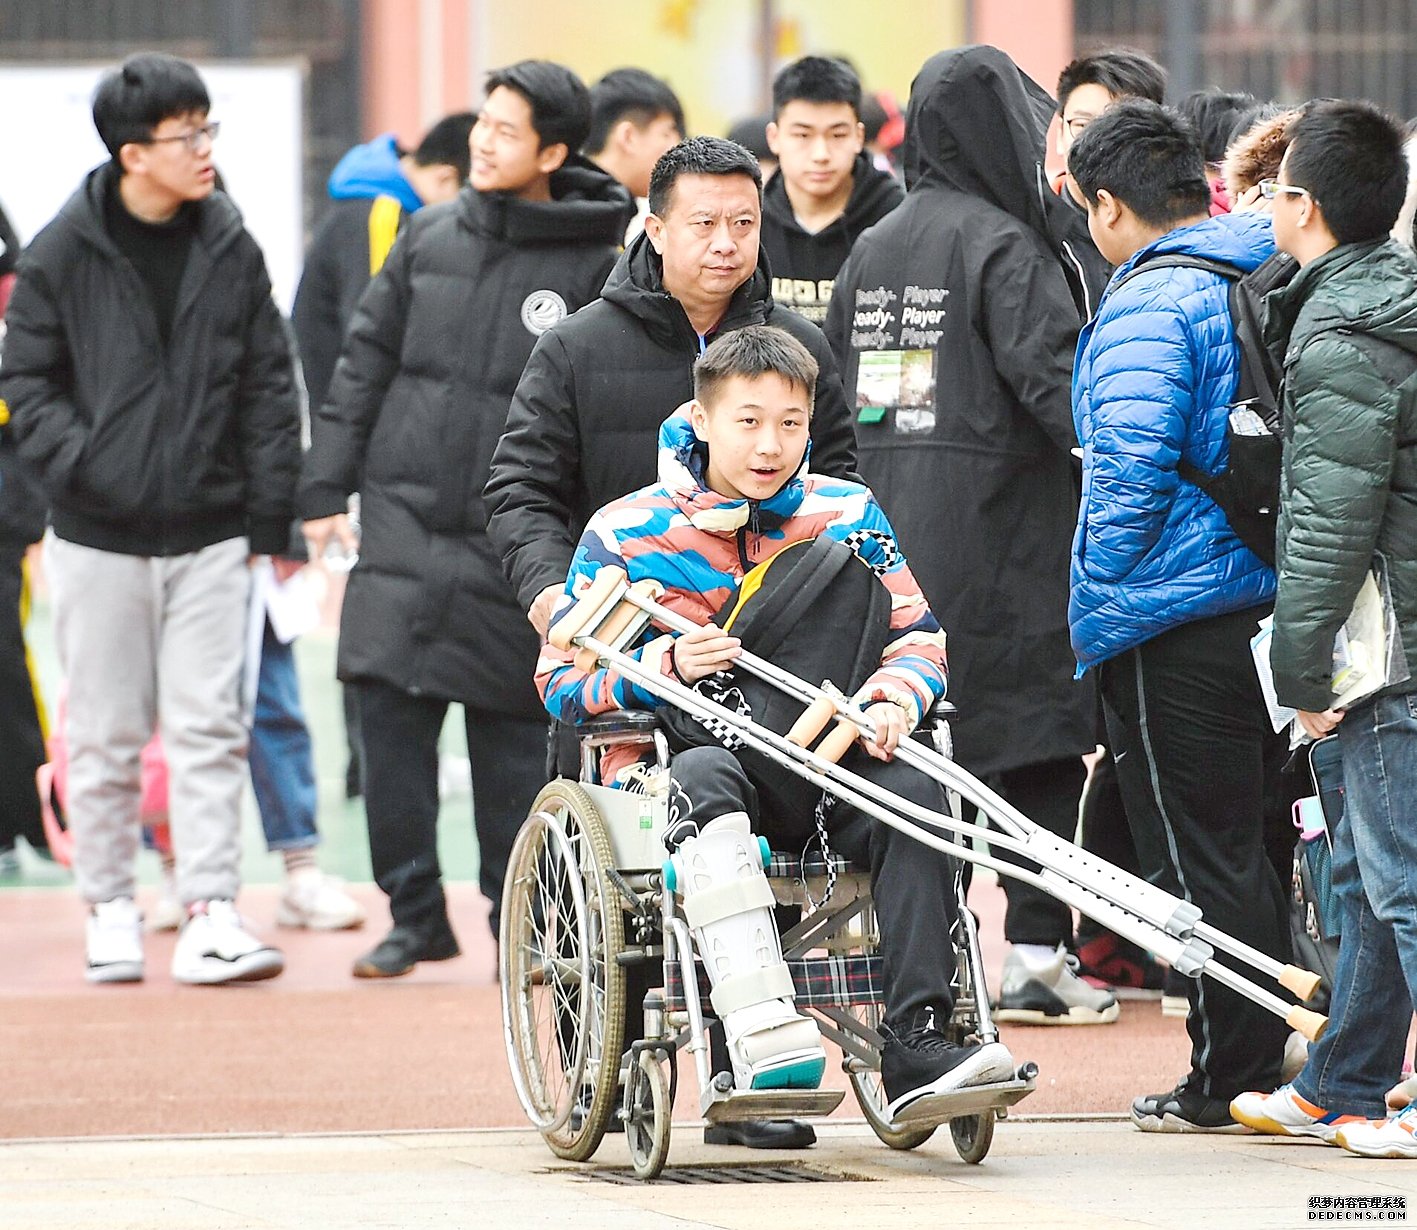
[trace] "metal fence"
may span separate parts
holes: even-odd
[[[1075,36],[1079,54],[1118,44],[1132,45],[1155,56],[1171,71],[1171,98],[1205,86],[1248,91],[1260,98],[1292,103],[1316,97],[1363,97],[1381,105],[1402,119],[1417,115],[1417,4],[1410,0],[1075,0]]]
[[[23,63],[102,61],[115,62],[138,50],[162,51],[192,59],[219,60],[304,59],[309,67],[304,104],[304,152],[305,217],[307,228],[325,205],[325,182],[336,160],[361,137],[361,78],[360,5],[358,0],[0,0],[0,60]]]

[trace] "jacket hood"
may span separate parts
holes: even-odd
[[[754,532],[765,532],[778,528],[798,511],[805,495],[804,481],[810,460],[810,441],[799,470],[777,493],[763,501],[727,497],[707,487],[708,446],[696,437],[688,415],[688,402],[675,410],[661,425],[658,448],[658,476],[661,484],[695,527],[707,532],[731,535],[751,522]]]
[[[1247,272],[1256,268],[1272,255],[1275,250],[1270,216],[1259,212],[1242,212],[1219,215],[1191,225],[1170,231],[1134,254],[1115,271],[1114,282],[1152,258],[1164,255],[1182,255],[1208,258],[1232,265]]]
[[[991,46],[971,46],[941,52],[927,60],[913,82],[908,109],[903,161],[907,188],[937,184],[989,202],[1043,236],[1062,263],[1084,320],[1092,313],[1106,278],[1106,266],[1087,235],[1086,216],[1050,190],[1044,167],[1047,133],[1056,108],[1054,100],[1003,52]]]
[[[682,307],[663,287],[662,262],[645,233],[641,232],[622,253],[606,282],[601,296],[642,320],[653,338],[667,344],[681,331],[694,332]],[[765,322],[771,300],[771,283],[766,256],[760,250],[758,266],[749,279],[733,293],[721,323],[735,326]]]
[[[328,193],[334,200],[371,199],[386,195],[395,197],[403,208],[410,212],[418,210],[423,202],[403,173],[399,163],[400,153],[394,134],[385,134],[351,149],[339,160],[328,179]]]
[[[1333,330],[1374,335],[1417,356],[1417,299],[1412,292],[1417,283],[1417,255],[1396,240],[1389,239],[1376,243],[1342,245],[1300,269],[1290,283],[1267,297],[1266,337],[1272,341],[1287,334],[1290,353],[1318,333]]]
[[[483,193],[468,185],[460,193],[457,206],[464,221],[475,230],[517,244],[558,243],[600,243],[620,246],[635,206],[627,190],[613,178],[576,154],[550,176],[551,201],[527,201],[507,192]]]
[[[876,167],[870,155],[863,151],[856,159],[852,167],[853,188],[840,221],[851,235],[858,234],[890,204],[898,203],[904,193],[893,175]],[[802,230],[794,215],[783,175],[778,171],[768,180],[763,191],[763,213],[772,216],[788,229]]]
[[[92,170],[62,208],[59,215],[93,245],[114,258],[120,255],[108,231],[104,219],[104,202],[111,185],[119,175],[117,168],[109,161]],[[214,256],[237,238],[242,228],[242,218],[239,210],[224,192],[214,191],[209,197],[195,203],[197,222],[196,237]]]

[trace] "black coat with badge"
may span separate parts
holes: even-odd
[[[536,345],[512,401],[486,493],[490,514],[489,528],[522,605],[527,609],[546,586],[564,584],[578,537],[591,515],[604,505],[656,480],[659,427],[669,413],[693,397],[693,370],[700,343],[681,304],[662,288],[662,263],[643,233],[624,251],[599,300],[548,331]],[[720,333],[752,324],[768,324],[789,332],[809,349],[820,365],[811,427],[813,472],[844,478],[855,470],[854,440],[836,364],[820,328],[774,303],[763,263],[734,294],[716,330]]]
[[[363,539],[344,601],[338,669],[341,680],[374,679],[407,691],[528,717],[545,715],[532,684],[538,639],[515,601],[487,535],[482,490],[513,392],[533,345],[552,323],[595,298],[612,266],[633,206],[628,194],[609,177],[579,160],[551,176],[552,201],[531,203],[503,193],[483,194],[467,186],[453,203],[425,208],[412,216],[360,302],[324,404],[314,416],[298,501],[302,517],[313,518],[339,513],[359,482]]]
[[[907,125],[907,196],[904,203],[859,240],[836,282],[826,331],[842,365],[848,399],[856,408],[860,471],[888,512],[926,597],[948,635],[951,699],[963,711],[955,733],[960,763],[980,775],[1080,754],[1094,746],[1094,704],[1089,684],[1075,682],[1067,619],[1070,546],[1078,508],[1070,384],[1080,307],[1097,288],[1096,251],[1083,263],[1073,210],[1048,190],[1041,163],[1052,100],[996,49],[975,47],[939,54],[925,64],[913,85]]]

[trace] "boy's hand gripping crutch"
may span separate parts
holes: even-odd
[[[1043,870],[1035,873],[939,835],[968,839],[977,826],[912,804],[836,764],[856,739],[874,735],[873,721],[835,688],[813,686],[745,650],[734,663],[807,706],[790,731],[783,736],[642,665],[625,652],[651,623],[678,634],[699,626],[658,603],[663,587],[649,580],[630,585],[622,568],[604,567],[578,601],[552,628],[550,642],[562,650],[577,648],[575,666],[587,672],[604,663],[653,694],[693,715],[728,725],[745,744],[852,805],[929,846],[1035,886],[1149,950],[1188,977],[1205,974],[1279,1016],[1310,1040],[1320,1036],[1328,1021],[1322,1015],[1281,999],[1214,959],[1217,948],[1305,999],[1320,982],[1315,973],[1282,963],[1204,922],[1199,908],[1047,832],[951,760],[913,740],[902,740],[895,755],[975,804],[990,822],[989,845],[1037,863]],[[835,719],[835,726],[813,750],[808,746]]]

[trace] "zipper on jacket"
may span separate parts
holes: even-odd
[[[747,546],[747,534],[751,532],[755,535],[761,537],[760,504],[756,501],[749,501],[749,516],[746,524],[738,529],[736,537],[740,565],[745,577],[753,566]]]

